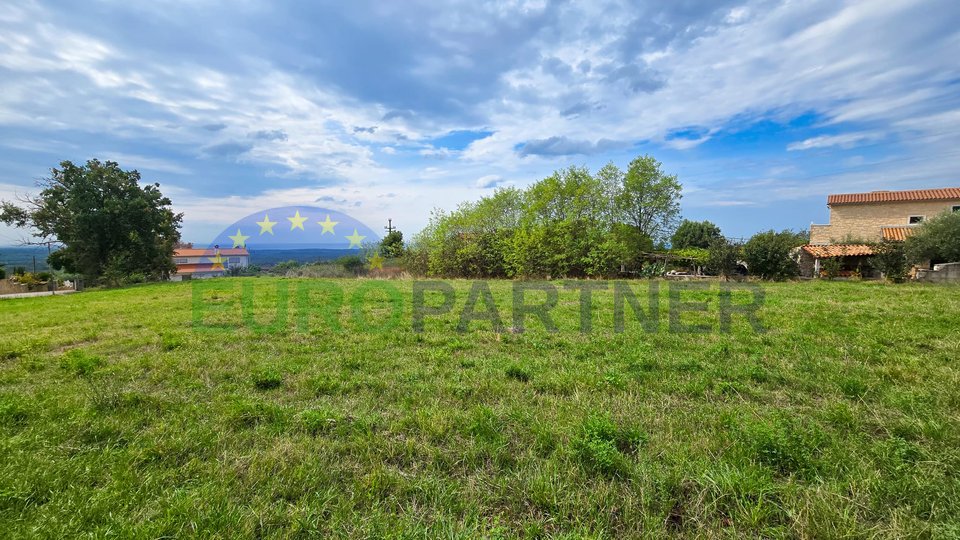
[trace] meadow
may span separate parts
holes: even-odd
[[[733,315],[728,333],[720,331],[717,291],[685,291],[687,300],[706,302],[707,311],[680,313],[683,323],[708,325],[699,333],[670,331],[667,283],[660,283],[659,327],[644,328],[628,309],[622,333],[615,330],[613,289],[593,292],[593,330],[580,332],[580,292],[561,288],[553,316],[559,331],[550,333],[531,316],[523,333],[511,323],[512,282],[488,282],[506,325],[498,332],[484,320],[456,330],[472,282],[449,281],[456,293],[454,310],[425,318],[423,332],[412,329],[412,281],[390,281],[401,301],[384,294],[375,280],[333,280],[306,299],[292,292],[307,280],[236,277],[199,289],[187,281],[0,303],[0,537],[452,537],[778,537],[791,538],[960,537],[960,286],[823,281],[764,284],[765,302],[757,315],[767,331],[759,332],[741,315]],[[650,281],[630,283],[645,304]],[[244,319],[241,283],[253,291]],[[278,298],[286,307],[286,319],[274,320]],[[350,302],[362,286],[368,294],[362,303]]]

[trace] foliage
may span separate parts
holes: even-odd
[[[882,273],[886,279],[895,282],[902,282],[906,277],[909,270],[909,266],[906,249],[904,242],[900,242],[885,240],[871,246],[874,253],[872,261],[873,266]]]
[[[842,268],[842,262],[841,257],[827,257],[821,261],[821,268],[825,278],[832,280],[840,276]]]
[[[927,261],[940,262],[960,262],[960,212],[945,212],[921,223],[906,240],[906,251],[909,262],[917,264]]]
[[[759,233],[750,238],[743,246],[743,255],[750,274],[766,280],[782,280],[794,277],[800,272],[798,265],[792,254],[793,250],[806,242],[804,234],[786,230],[779,232],[771,230],[766,232]]]
[[[2,265],[0,265],[0,279],[5,279],[6,277],[6,271],[4,266]]]
[[[712,241],[722,238],[720,228],[708,220],[700,222],[687,220],[683,220],[671,238],[671,247],[674,249],[695,248],[708,249]]]
[[[51,177],[41,182],[42,190],[38,196],[27,199],[23,207],[4,201],[0,207],[0,221],[20,227],[32,228],[36,237],[58,240],[64,247],[49,256],[51,267],[73,273],[81,273],[89,280],[94,281],[105,277],[108,282],[118,282],[125,276],[138,273],[153,279],[165,277],[176,268],[172,261],[174,245],[179,241],[179,227],[182,216],[170,210],[171,201],[160,192],[158,184],[140,185],[140,174],[136,171],[123,171],[116,162],[92,160],[80,167],[67,160],[51,171]]]
[[[402,256],[404,251],[403,236],[401,231],[397,230],[394,230],[389,232],[380,242],[380,254],[387,258],[397,258]]]
[[[512,188],[499,189],[491,196],[464,203],[452,212],[434,211],[426,228],[414,238],[404,256],[404,265],[409,271],[435,276],[473,278],[608,277],[618,275],[622,266],[639,267],[642,252],[652,249],[655,235],[662,236],[674,220],[679,198],[679,185],[674,177],[666,177],[659,170],[659,163],[646,156],[634,161],[626,174],[610,163],[593,175],[585,167],[571,167],[561,170],[523,190]]]
[[[645,155],[636,158],[630,163],[622,184],[616,191],[615,200],[618,217],[635,226],[640,233],[658,242],[670,237],[671,233],[675,230],[679,216],[682,186],[675,175],[666,175],[661,168],[662,164],[651,156]]]
[[[742,245],[730,242],[722,237],[713,240],[709,245],[706,266],[709,273],[718,275],[726,279],[736,274],[742,254]]]
[[[336,262],[349,272],[353,273],[355,275],[360,275],[366,269],[366,261],[361,257],[357,255],[347,255],[339,258]]]

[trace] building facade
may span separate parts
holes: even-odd
[[[171,281],[181,281],[185,279],[201,279],[224,276],[232,268],[241,268],[249,266],[250,253],[244,248],[218,249],[220,248],[206,249],[183,248],[174,250],[174,259],[177,269],[171,276]]]
[[[920,223],[944,212],[960,212],[960,187],[951,188],[899,191],[876,191],[864,193],[828,195],[827,203],[830,213],[830,224],[811,224],[809,245],[802,248],[800,260],[802,274],[816,276],[821,274],[821,264],[824,259],[838,258],[842,260],[844,274],[853,274],[870,265],[864,264],[873,254],[870,244],[882,241],[904,241]]]
[[[884,239],[884,229],[893,229],[885,239],[897,239],[896,235],[909,234],[909,228],[946,211],[960,211],[960,187],[939,189],[900,191],[879,191],[857,194],[829,195],[827,204],[830,210],[830,223],[826,225],[812,224],[810,243],[816,245],[874,242]]]

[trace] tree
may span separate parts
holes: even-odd
[[[625,221],[636,227],[639,232],[658,243],[668,239],[676,227],[680,209],[679,203],[682,187],[675,175],[666,175],[661,169],[661,163],[648,154],[632,160],[624,177],[622,186],[616,195],[616,206],[619,213]]]
[[[380,241],[380,251],[384,257],[391,258],[395,258],[400,257],[403,253],[403,234],[398,230],[392,230]]]
[[[909,267],[905,246],[903,242],[885,240],[877,244],[872,245],[872,249],[874,253],[873,262],[873,266],[883,274],[885,278],[893,282],[902,282],[907,275]]]
[[[170,199],[162,195],[157,184],[140,185],[140,174],[136,171],[123,171],[116,162],[101,162],[94,159],[80,167],[67,160],[51,171],[51,177],[40,182],[40,195],[25,198],[20,206],[4,200],[0,206],[0,222],[32,229],[34,236],[43,239],[54,239],[65,247],[51,254],[48,261],[54,268],[82,274],[90,281],[103,280],[106,275],[114,285],[124,276],[141,275],[154,279],[163,278],[175,269],[172,258],[174,246],[180,239],[179,230],[182,215],[172,212]]]
[[[704,221],[700,222],[687,220],[683,220],[672,236],[671,239],[671,248],[676,249],[695,248],[708,249],[713,241],[721,237],[721,229],[710,221]]]
[[[750,274],[769,280],[782,280],[794,277],[799,273],[799,267],[792,255],[793,250],[806,242],[803,235],[788,230],[777,232],[771,230],[754,235],[743,247],[743,254]]]
[[[736,273],[739,266],[739,261],[741,256],[742,246],[736,243],[731,243],[721,236],[712,240],[708,248],[708,255],[706,265],[708,271],[722,277],[727,280]]]
[[[906,251],[909,261],[916,264],[928,261],[935,262],[960,262],[960,212],[946,212],[922,223],[906,241]]]

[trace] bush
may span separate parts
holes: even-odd
[[[360,275],[364,270],[366,266],[364,259],[357,255],[349,255],[340,258],[336,261],[346,270],[355,275]]]
[[[708,251],[706,264],[708,272],[727,278],[737,273],[739,262],[741,256],[742,246],[736,243],[732,243],[721,237],[711,242]]]
[[[840,257],[830,257],[823,260],[821,267],[826,278],[832,280],[840,276],[842,268],[842,262]]]
[[[883,273],[884,277],[893,282],[902,282],[908,273],[909,267],[906,251],[906,247],[903,242],[885,241],[872,246],[875,255],[873,259],[873,264],[876,269]]]
[[[946,212],[922,223],[906,241],[906,254],[910,263],[921,263],[927,261],[936,262],[960,262],[960,212]]]
[[[802,235],[788,230],[777,232],[771,230],[754,235],[744,246],[743,250],[744,258],[750,274],[766,280],[785,280],[796,276],[799,272],[799,267],[792,255],[794,249],[804,244],[806,240]]]

